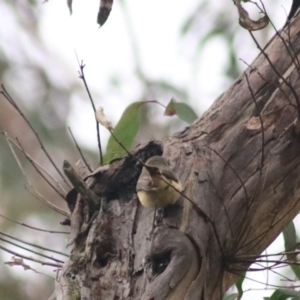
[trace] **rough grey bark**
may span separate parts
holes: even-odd
[[[154,211],[141,206],[136,198],[135,185],[143,165],[130,156],[98,169],[89,179],[89,186],[98,195],[102,205],[92,209],[82,200],[77,203],[73,213],[73,228],[76,232],[71,256],[60,275],[56,285],[56,299],[156,299],[189,299],[221,299],[224,293],[249,266],[254,257],[260,254],[277,236],[299,211],[300,148],[299,99],[300,92],[298,59],[292,57],[300,51],[300,19],[298,16],[281,34],[282,38],[276,37],[260,55],[239,79],[228,89],[200,119],[174,136],[158,141],[152,141],[135,149],[132,154],[143,161],[154,155],[163,154],[184,186],[184,192],[205,214],[199,213],[189,201],[183,197],[177,205],[167,208],[162,223],[151,232]]]

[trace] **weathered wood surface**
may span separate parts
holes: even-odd
[[[184,186],[186,195],[209,216],[209,221],[199,215],[190,203],[183,198],[173,207],[167,209],[162,225],[155,228],[154,234],[150,235],[154,211],[143,207],[137,201],[135,187],[142,165],[132,157],[128,156],[93,176],[94,182],[91,187],[108,206],[90,213],[92,222],[74,243],[71,257],[60,276],[56,289],[57,299],[156,299],[190,299],[221,299],[222,295],[249,266],[249,256],[260,254],[299,212],[300,152],[299,96],[300,92],[298,59],[290,57],[300,52],[300,19],[298,16],[292,23],[289,31],[280,33],[286,44],[277,36],[265,51],[274,69],[263,54],[259,55],[252,65],[214,104],[200,119],[174,136],[138,147],[131,153],[143,161],[152,156],[163,154]]]

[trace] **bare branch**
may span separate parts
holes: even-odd
[[[104,164],[103,163],[103,157],[101,144],[100,133],[100,127],[98,122],[97,121],[95,113],[96,113],[96,108],[92,97],[88,86],[86,80],[84,72],[84,68],[85,66],[83,63],[83,61],[79,62],[79,60],[76,51],[75,53],[78,63],[80,70],[78,73],[79,73],[79,77],[83,82],[87,93],[91,103],[94,113],[94,115],[96,123],[97,137],[98,145],[100,160],[100,165]]]
[[[69,217],[69,213],[68,213],[61,209],[56,206],[47,200],[36,190],[27,176],[18,157],[15,152],[9,139],[7,137],[6,140],[11,151],[20,169],[30,188],[38,195],[38,199],[52,209],[61,214],[67,217]],[[7,136],[6,132],[4,132],[4,136],[8,137]]]
[[[37,132],[35,132],[34,128],[13,99],[10,95],[5,88],[3,84],[1,84],[1,86],[2,90],[0,92],[8,101],[17,111],[21,116],[30,128],[38,141],[42,150],[45,154],[49,160],[52,165],[61,177],[65,183],[69,186],[69,184],[65,179],[65,178],[62,173],[56,165],[50,155],[46,149],[39,136]]]
[[[47,251],[61,255],[67,257],[69,257],[69,255],[58,251],[47,248],[31,243],[27,242],[12,236],[8,234],[1,231],[0,230],[0,234],[7,237],[19,242],[27,245],[30,246],[46,251]]]
[[[92,170],[90,166],[84,156],[74,136],[70,127],[68,127],[68,129],[74,142],[79,153],[81,157],[87,168],[91,173],[92,171]]]
[[[57,234],[69,234],[69,232],[59,231],[48,230],[35,227],[34,227],[30,225],[13,220],[1,214],[0,213],[0,217],[1,217],[9,221],[20,225],[34,230],[45,232]]]
[[[43,265],[50,266],[58,268],[62,268],[63,266],[59,264],[49,263],[51,262],[46,262],[32,258],[33,257],[26,256],[13,251],[0,245],[0,249],[1,249],[18,257],[19,257],[35,262]]]

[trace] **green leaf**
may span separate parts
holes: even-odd
[[[283,300],[287,299],[296,300],[300,300],[300,293],[297,291],[289,289],[278,289],[273,293],[269,299],[270,300]]]
[[[285,247],[286,252],[291,252],[295,250],[295,248],[297,245],[297,239],[295,227],[293,222],[289,223],[283,231],[283,235]],[[298,263],[297,255],[294,253],[288,253],[286,254],[288,261]],[[296,276],[299,281],[300,279],[300,269],[298,265],[290,265],[291,268]]]
[[[134,102],[126,108],[114,130],[113,134],[124,147],[129,151],[132,146],[140,127],[141,123],[141,108],[144,102]],[[126,152],[115,139],[111,134],[108,142],[106,150],[106,154],[104,156],[104,162],[106,162],[120,156],[124,155]]]
[[[198,117],[194,111],[190,106],[185,103],[179,102],[175,102],[173,97],[167,106],[164,115],[169,116],[177,115],[180,119],[190,124],[195,121]]]
[[[237,300],[240,300],[242,298],[243,294],[243,292],[242,285],[245,278],[244,274],[243,276],[242,276],[237,280],[235,284],[238,291],[238,295]]]
[[[238,296],[238,294],[236,293],[232,293],[234,294],[229,294],[224,296],[223,299],[224,300],[236,300]]]

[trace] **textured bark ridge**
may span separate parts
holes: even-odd
[[[134,150],[132,154],[143,161],[154,155],[163,155],[184,187],[184,194],[202,210],[207,217],[200,214],[188,200],[182,197],[176,205],[167,208],[162,222],[152,232],[153,210],[142,207],[137,200],[135,187],[142,165],[132,157],[128,156],[96,171],[90,178],[89,187],[99,196],[99,206],[92,209],[79,197],[73,213],[82,216],[74,218],[79,223],[74,228],[75,232],[71,257],[60,274],[56,287],[57,299],[153,299],[157,300],[168,299],[221,299],[224,293],[249,266],[254,257],[262,252],[297,214],[300,208],[299,193],[300,148],[299,99],[300,92],[298,55],[300,46],[300,18],[298,17],[281,34],[282,38],[276,37],[245,72],[214,104],[199,120],[181,132],[159,142],[151,142]]]

